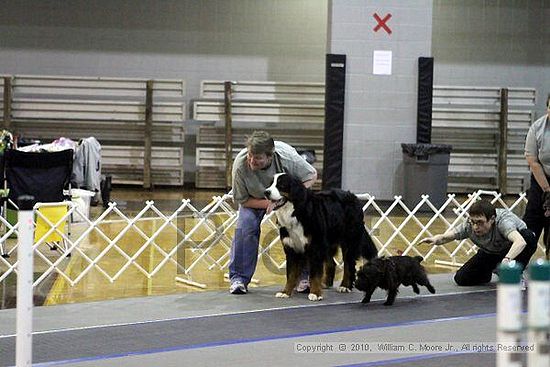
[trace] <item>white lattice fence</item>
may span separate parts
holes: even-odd
[[[470,240],[455,241],[443,246],[416,245],[421,238],[444,232],[448,228],[455,226],[465,219],[469,208],[473,202],[482,197],[490,201],[497,207],[507,208],[521,216],[523,212],[523,206],[527,201],[525,192],[510,200],[505,201],[501,194],[496,192],[479,190],[459,202],[454,194],[449,194],[444,204],[438,208],[431,203],[428,195],[423,195],[421,200],[415,208],[409,209],[402,200],[401,196],[396,196],[394,200],[384,212],[373,198],[367,194],[362,197],[368,201],[363,208],[367,214],[367,218],[374,215],[368,213],[374,211],[375,219],[370,231],[379,249],[379,256],[400,254],[407,255],[419,255],[424,257],[425,261],[433,261],[434,264],[444,266],[460,266],[463,260],[472,256],[476,248]],[[391,229],[390,235],[384,237],[379,235],[379,229],[385,225]],[[395,241],[400,241],[402,246],[394,247]],[[539,248],[543,250],[543,245],[539,243]]]
[[[197,268],[224,271],[228,265],[232,237],[237,217],[230,193],[222,196],[215,196],[209,204],[199,210],[185,198],[169,216],[158,209],[153,201],[147,201],[143,209],[133,217],[126,216],[113,202],[97,219],[89,220],[73,203],[67,203],[68,211],[54,223],[37,210],[34,217],[43,219],[49,229],[34,243],[35,271],[40,274],[34,283],[35,287],[53,273],[63,277],[71,287],[92,273],[100,276],[112,283],[131,271],[149,279],[154,278],[169,264],[177,269],[177,273],[193,283]],[[498,207],[508,208],[521,215],[526,201],[525,193],[505,201],[497,192],[479,191],[462,198],[461,203],[454,194],[449,196],[441,208],[434,207],[426,194],[415,208],[408,208],[398,195],[392,203],[378,203],[373,196],[366,194],[358,195],[365,203],[363,208],[367,226],[379,250],[379,255],[411,254],[424,256],[425,261],[440,266],[456,266],[473,254],[474,246],[469,240],[455,241],[443,246],[434,247],[415,244],[423,237],[442,232],[463,220],[471,203],[481,196],[488,198]],[[274,216],[270,214],[263,219],[259,258],[275,272],[283,272],[285,267],[284,257],[281,253]],[[17,235],[18,225],[13,225],[0,216],[0,225],[5,229],[0,239],[6,257],[0,257],[0,282],[17,270],[17,242],[9,236]],[[61,239],[57,245],[47,241],[48,237],[56,233]],[[81,217],[82,222],[70,224],[70,234],[66,225],[70,218]],[[186,253],[187,261],[181,261],[180,255]],[[51,250],[53,246],[58,246],[56,251]]]

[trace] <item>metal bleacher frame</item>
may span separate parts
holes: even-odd
[[[432,144],[451,144],[453,148],[450,156],[448,186],[448,192],[467,193],[477,189],[492,190],[499,190],[504,193],[516,194],[524,191],[528,185],[529,171],[523,152],[526,134],[533,120],[532,108],[535,104],[536,90],[531,88],[511,88],[456,86],[434,86],[433,93],[432,126]],[[499,177],[499,168],[506,172],[504,179]],[[505,140],[501,136],[501,130],[505,131]],[[505,144],[505,151],[500,147]]]
[[[183,166],[185,105],[184,101],[185,83],[181,80],[96,77],[22,75],[7,76],[1,77],[2,87],[2,118],[3,126],[19,136],[48,142],[62,136],[76,140],[90,136],[96,137],[102,146],[102,173],[112,175],[112,182],[147,186],[154,185],[183,186]]]
[[[223,81],[206,80],[201,82],[201,97],[193,103],[193,118],[201,123],[197,133],[195,186],[199,188],[225,188],[227,184],[226,170],[227,152],[231,152],[232,159],[244,147],[246,136],[256,129],[266,130],[277,140],[285,141],[298,149],[315,150],[316,160],[314,165],[322,178],[324,135],[324,98],[325,88],[324,83],[237,81],[230,82],[231,91],[230,107],[231,129],[231,150],[226,148],[226,99],[227,95],[226,86],[230,83]]]

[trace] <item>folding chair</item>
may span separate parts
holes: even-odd
[[[6,150],[5,155],[5,175],[8,191],[8,206],[17,210],[16,202],[19,195],[33,195],[37,203],[59,203],[59,207],[67,208],[66,199],[70,199],[70,179],[72,171],[73,157],[73,150],[69,149],[57,152],[26,152],[15,150]],[[56,210],[48,210],[41,212],[43,222],[37,224],[41,229],[45,223],[51,227],[58,222],[60,211]],[[69,189],[69,197],[64,196],[64,188]],[[56,245],[49,245],[51,249],[57,249]],[[55,232],[60,231],[57,225]]]

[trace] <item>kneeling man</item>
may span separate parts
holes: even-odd
[[[492,273],[498,264],[515,260],[525,269],[537,247],[537,241],[534,234],[518,216],[506,209],[496,209],[489,201],[481,200],[473,203],[469,210],[469,219],[455,228],[450,228],[444,233],[422,239],[419,243],[427,243],[431,245],[441,245],[454,240],[460,240],[468,238],[479,248],[476,254],[465,263],[456,273],[454,279],[458,286],[473,286],[487,283],[491,281]]]

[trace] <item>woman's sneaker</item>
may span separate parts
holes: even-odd
[[[237,281],[233,281],[230,286],[229,291],[232,294],[245,294],[247,293],[247,289],[243,282],[241,281],[235,280]]]

